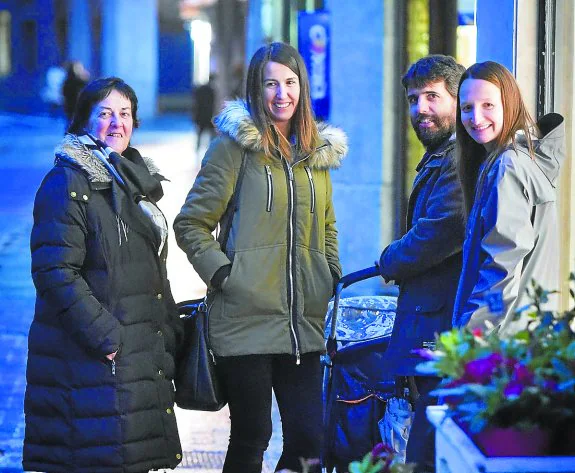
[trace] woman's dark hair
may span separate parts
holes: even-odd
[[[299,151],[306,153],[312,152],[317,143],[319,136],[311,105],[309,80],[306,67],[301,56],[297,50],[288,44],[275,42],[258,49],[251,59],[247,74],[246,89],[246,97],[248,109],[255,124],[262,136],[262,145],[265,152],[270,155],[277,145],[283,155],[290,158],[291,154],[289,142],[289,137],[285,137],[274,127],[264,100],[264,71],[268,62],[274,62],[284,65],[296,74],[299,80],[300,90],[299,102],[291,121],[291,133],[295,136]],[[276,146],[276,137],[278,141]]]
[[[79,95],[76,105],[72,121],[68,128],[67,133],[82,134],[87,126],[91,114],[94,107],[103,100],[114,90],[118,91],[122,95],[130,101],[133,120],[133,128],[139,127],[139,120],[137,116],[138,100],[133,89],[121,79],[116,77],[109,77],[95,80],[86,85]]]
[[[456,150],[455,155],[458,174],[464,196],[464,206],[467,217],[473,204],[480,166],[486,160],[496,159],[510,144],[515,148],[516,142],[516,133],[522,130],[526,137],[529,154],[534,157],[532,137],[539,137],[539,132],[524,103],[518,84],[510,71],[501,64],[491,61],[473,64],[462,75],[459,84],[456,115]],[[488,153],[483,145],[476,142],[467,132],[462,122],[461,115],[460,91],[462,83],[467,79],[478,79],[488,81],[500,89],[503,112],[503,124],[501,132],[494,141],[495,146],[492,152]]]

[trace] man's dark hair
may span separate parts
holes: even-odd
[[[93,109],[97,104],[103,100],[114,90],[118,91],[122,95],[130,101],[134,128],[139,127],[139,121],[137,113],[138,109],[138,99],[133,89],[121,79],[116,77],[109,77],[95,80],[86,85],[79,95],[72,122],[68,128],[68,133],[79,134],[83,134],[88,122]]]
[[[411,65],[405,74],[402,78],[402,84],[405,90],[409,88],[421,88],[430,83],[444,81],[446,89],[453,97],[457,97],[458,88],[461,75],[465,72],[465,67],[457,63],[453,57],[449,56],[436,54],[437,55],[429,55],[420,59]]]

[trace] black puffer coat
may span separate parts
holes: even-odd
[[[37,293],[35,316],[30,330],[25,403],[26,425],[23,458],[24,470],[49,472],[122,473],[174,467],[181,461],[181,449],[173,407],[173,388],[174,356],[180,334],[179,320],[166,275],[166,248],[158,256],[159,240],[151,222],[125,190],[111,176],[99,160],[72,135],[67,135],[56,153],[56,164],[43,181],[36,196],[31,244],[33,278]],[[159,181],[146,167],[137,150],[128,149],[131,160],[123,159],[123,175],[141,194],[152,195],[160,189]],[[113,364],[105,356],[117,351]]]

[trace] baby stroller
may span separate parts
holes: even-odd
[[[345,276],[338,283],[333,302],[329,305],[326,317],[326,341],[327,354],[324,358],[324,416],[325,438],[322,461],[325,472],[346,472],[350,462],[359,459],[382,440],[377,422],[384,416],[386,401],[396,394],[393,370],[384,357],[392,331],[397,299],[396,295],[363,296],[340,299],[343,289],[355,283],[380,275],[378,266],[374,266]]]

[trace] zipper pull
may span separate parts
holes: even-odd
[[[287,165],[289,180],[292,181],[294,180],[294,177],[292,169],[290,165],[288,163]]]
[[[266,172],[268,176],[271,176],[272,175],[270,166],[269,165],[265,165]]]
[[[114,359],[112,359],[111,362],[111,372],[112,376],[115,376],[116,374],[116,363]]]
[[[299,349],[297,350],[296,351],[296,365],[300,365],[301,363],[300,353]]]
[[[218,364],[216,362],[215,356],[212,350],[210,349],[209,348],[209,352],[212,358],[213,363],[214,365]]]
[[[310,181],[313,181],[313,175],[311,169],[307,166],[304,167],[304,168],[308,176]]]

